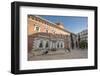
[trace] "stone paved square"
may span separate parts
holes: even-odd
[[[29,61],[40,60],[50,60],[63,59],[84,59],[88,58],[88,50],[86,49],[83,50],[79,49],[73,49],[75,50],[71,50],[71,52],[66,51],[66,53],[64,50],[60,50],[53,52],[50,51],[48,54],[43,55],[39,55],[35,56],[31,54],[27,55],[29,56],[28,59]]]

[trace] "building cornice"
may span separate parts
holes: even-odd
[[[37,32],[39,33],[35,33],[31,35],[28,36],[33,38],[38,37],[42,37],[51,38],[52,39],[53,38],[57,39],[56,38],[66,39],[69,35],[57,34],[48,33],[42,32]]]
[[[39,20],[41,20],[45,23],[47,23],[47,25],[50,24],[48,25],[59,29],[63,31],[69,33],[73,33],[65,29],[61,28],[58,26],[56,26],[58,25],[54,23],[41,17],[40,16],[32,15],[28,15],[28,17],[32,17],[32,19],[33,19],[37,18],[37,22]]]

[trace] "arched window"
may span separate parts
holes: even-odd
[[[40,41],[39,48],[42,48],[43,46],[43,41]]]
[[[59,48],[59,42],[57,45],[57,48]]]
[[[45,47],[48,48],[49,46],[49,44],[47,40]]]
[[[61,42],[60,47],[63,48],[64,48],[64,44],[65,43]]]
[[[63,48],[62,42],[61,44],[61,48]]]

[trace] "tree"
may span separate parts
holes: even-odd
[[[80,35],[78,35],[78,46],[80,49]]]
[[[87,48],[87,42],[83,40],[84,41],[80,41],[79,47],[83,49]]]
[[[71,44],[72,50],[74,47],[74,43],[73,38],[73,34],[71,32]]]

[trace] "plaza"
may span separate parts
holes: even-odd
[[[75,49],[73,50],[69,51],[71,52],[62,50],[54,51],[49,51],[48,54],[43,55],[39,55],[35,56],[31,54],[33,53],[29,53],[28,57],[29,55],[28,59],[29,61],[38,60],[51,60],[64,59],[84,59],[88,58],[88,50],[86,49]]]

